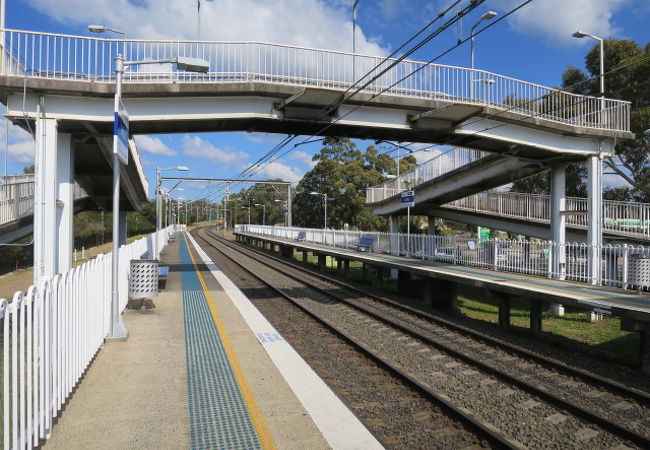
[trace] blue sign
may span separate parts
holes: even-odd
[[[415,204],[415,198],[414,191],[410,190],[408,190],[401,193],[401,203],[402,207],[413,207]]]
[[[113,152],[118,155],[119,159],[125,164],[128,164],[129,146],[129,117],[123,104],[120,100],[118,111],[113,114],[115,114],[114,121],[114,139]]]

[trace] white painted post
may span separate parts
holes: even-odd
[[[68,270],[72,267],[72,255],[74,244],[73,228],[74,216],[74,192],[75,188],[74,179],[74,151],[72,146],[70,134],[59,133],[57,139],[57,165],[56,169],[57,189],[57,206],[56,210],[57,230],[57,242],[50,244],[56,247],[57,255],[57,272],[64,272]]]
[[[118,242],[120,246],[126,245],[127,241],[127,211],[119,211],[119,237]],[[155,243],[158,254],[160,253],[162,240],[162,232],[158,231],[154,236]]]
[[[399,233],[398,235],[399,227],[399,216],[395,216],[391,215],[389,218],[390,244],[390,251],[391,255],[395,255],[399,256]],[[398,276],[398,269],[391,269],[391,278],[396,279]]]
[[[587,244],[590,246],[589,253],[589,263],[591,284],[600,284],[601,280],[601,262],[602,240],[602,159],[597,156],[590,156],[588,162],[588,211],[589,215]]]
[[[566,237],[566,224],[565,217],[562,213],[565,209],[566,197],[565,199],[566,171],[565,166],[556,166],[551,171],[551,218],[552,240],[554,241],[553,250],[553,271],[558,279],[563,280],[566,278],[566,249],[565,245]]]

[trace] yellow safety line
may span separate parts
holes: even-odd
[[[184,238],[187,246],[189,254],[202,287],[215,324],[222,342],[246,404],[252,421],[263,449],[275,449],[273,441],[245,375],[243,370],[240,365],[232,346],[232,344],[226,332],[222,321],[217,311],[215,303],[210,294],[203,277],[199,270],[191,251],[191,247],[184,233]]]

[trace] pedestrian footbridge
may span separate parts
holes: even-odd
[[[557,188],[564,185],[563,166],[569,162],[590,159],[591,174],[599,173],[602,158],[613,154],[614,142],[630,138],[630,102],[579,95],[485,71],[422,62],[258,42],[236,42],[108,39],[17,30],[4,30],[4,53],[0,61],[0,100],[7,105],[7,118],[36,133],[38,157],[45,163],[37,165],[37,180],[52,178],[52,187],[61,176],[67,177],[73,142],[75,159],[86,152],[77,150],[76,144],[94,141],[106,154],[114,127],[115,59],[119,54],[127,61],[172,60],[179,57],[201,58],[210,66],[206,73],[187,73],[168,63],[135,65],[123,75],[122,99],[128,114],[131,134],[239,131],[328,136],[445,144],[491,154],[474,160],[468,168],[458,168],[459,187],[447,182],[444,195],[436,191],[447,202],[553,167]],[[52,193],[39,204],[49,211],[43,228],[53,233],[46,240],[36,239],[36,254],[55,260],[41,242],[58,242],[56,227],[56,196]],[[121,175],[130,180],[133,192],[147,192],[137,167],[129,164]],[[592,191],[601,193],[599,177],[595,177]],[[382,214],[392,214],[390,205],[382,205]],[[72,248],[65,243],[64,255]]]

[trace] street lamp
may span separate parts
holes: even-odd
[[[127,39],[128,37],[126,32],[102,25],[88,25],[88,30],[94,33],[98,33],[111,32],[125,36],[124,37],[124,39]]]
[[[352,68],[352,81],[354,84],[356,77],[355,73],[356,51],[356,27],[357,11],[358,5],[360,0],[355,0],[352,9],[353,30],[352,39],[352,51],[353,55]]]
[[[589,37],[599,42],[600,46],[600,76],[599,74],[600,82],[601,109],[604,109],[604,104],[602,101],[604,98],[605,92],[604,69],[604,39],[598,37],[581,31],[577,31],[571,35],[575,38],[582,38]]]
[[[314,191],[309,193],[311,195],[316,195],[323,196],[324,202],[324,229],[327,229],[327,194],[316,192]]]
[[[481,16],[481,18],[471,27],[470,36],[470,64],[471,72],[470,95],[470,99],[474,99],[474,82],[475,56],[475,52],[474,31],[479,24],[484,21],[492,19],[498,15],[496,11],[488,11]]]
[[[176,64],[178,69],[206,73],[209,69],[209,62],[196,58],[189,58],[180,56],[172,58],[159,60],[125,61],[121,54],[117,54],[115,58],[115,71],[116,83],[114,103],[114,114],[115,118],[113,148],[113,234],[112,257],[112,297],[110,338],[126,338],[128,333],[122,322],[119,306],[119,280],[118,276],[119,264],[119,231],[120,185],[120,173],[121,159],[123,159],[124,137],[128,137],[128,118],[125,108],[121,105],[122,77],[126,67],[136,65],[167,63]],[[127,143],[126,157],[128,159],[128,140]]]
[[[184,171],[188,171],[190,168],[183,166],[175,166],[177,167],[164,168],[156,167],[156,231],[159,232],[162,228],[162,181],[160,175],[163,171],[173,170]],[[159,259],[160,249],[156,238],[154,241],[154,259]]]
[[[251,225],[251,208],[250,206],[246,207],[247,206],[242,206],[241,209],[245,209],[248,210],[248,225]]]
[[[265,204],[261,204],[257,203],[253,205],[258,206],[262,206],[263,208],[263,224],[262,224],[264,227],[265,223],[265,208],[266,208]]]
[[[284,224],[286,225],[284,226],[290,226],[288,223],[288,201],[287,201],[280,199],[274,199],[274,202],[278,203],[282,203],[283,205],[285,220]]]

